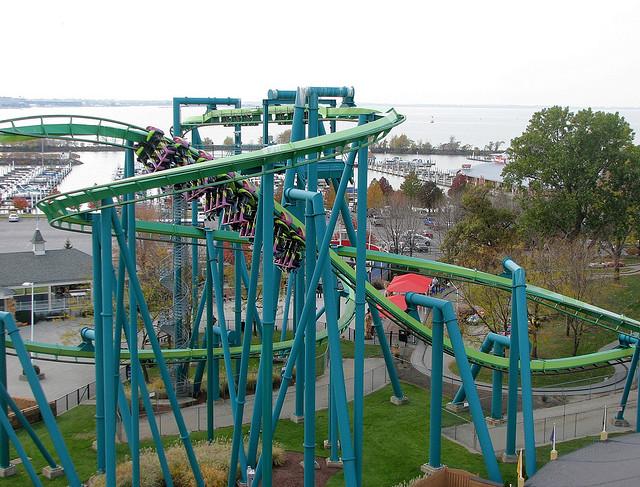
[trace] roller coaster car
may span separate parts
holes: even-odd
[[[148,132],[144,141],[135,144],[134,149],[139,161],[148,166],[148,159],[153,158],[154,154],[165,146],[164,131],[149,125],[146,129]]]
[[[196,159],[196,163],[199,163],[209,161],[214,159],[213,155],[212,155],[205,151],[201,150],[199,150],[198,154],[198,158]]]
[[[194,162],[189,149],[190,145],[189,142],[182,138],[177,136],[173,138],[173,147],[175,151],[174,162],[178,165],[186,165]]]

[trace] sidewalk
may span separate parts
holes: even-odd
[[[383,358],[371,358],[365,360],[364,383],[365,395],[373,392],[385,386],[389,381]],[[206,404],[188,407],[181,410],[185,422],[189,431],[206,431],[207,426],[206,411]],[[214,424],[216,428],[234,425],[230,403],[228,399],[221,402],[217,402],[214,407]],[[328,408],[328,395],[329,373],[327,368],[327,372],[316,381],[316,410]],[[155,415],[161,435],[178,435],[178,429],[172,412]],[[294,412],[295,404],[295,385],[291,385],[288,389],[280,417],[281,420],[288,420]],[[353,360],[346,358],[343,362],[347,400],[353,400]],[[243,424],[248,424],[251,420],[255,399],[255,395],[247,396],[244,409]],[[151,432],[146,417],[140,418],[140,439],[151,438]],[[274,405],[279,391],[275,390],[273,396]]]
[[[610,395],[548,408],[534,410],[534,424],[536,445],[549,444],[553,425],[556,425],[557,441],[563,441],[587,436],[598,435],[602,429],[605,404],[607,408],[607,431],[613,433],[631,431],[635,425],[637,406],[637,392],[632,390],[625,413],[625,418],[631,423],[631,427],[617,427],[612,424],[614,416],[617,412],[621,394]],[[444,436],[463,445],[472,451],[479,452],[480,448],[473,423],[465,424],[442,429]],[[497,426],[488,426],[494,450],[498,452],[504,451],[506,443],[506,422]],[[524,448],[523,423],[522,413],[518,413],[517,420],[516,448]]]

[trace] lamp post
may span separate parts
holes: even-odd
[[[25,287],[31,287],[31,311],[30,332],[30,341],[33,342],[34,340],[34,282],[24,282],[21,284]]]

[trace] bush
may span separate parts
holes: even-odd
[[[225,487],[230,467],[229,463],[232,443],[229,438],[219,438],[210,443],[206,441],[193,442],[194,452],[207,487]],[[196,485],[186,453],[181,442],[177,442],[165,449],[168,467],[175,487],[195,487]],[[165,483],[163,477],[159,461],[155,449],[143,449],[140,455],[141,487],[164,487]],[[116,471],[116,487],[127,487],[131,486],[132,465],[130,459],[118,464]],[[277,466],[284,464],[285,454],[284,450],[279,444],[273,443],[273,463]],[[92,483],[92,487],[106,487],[104,474],[95,477]]]

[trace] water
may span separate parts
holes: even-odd
[[[406,122],[391,132],[397,134],[404,133],[413,140],[428,141],[434,145],[448,141],[451,136],[463,143],[483,149],[490,141],[504,141],[506,147],[512,138],[518,136],[525,130],[531,115],[542,107],[487,107],[453,106],[401,105],[394,108],[407,117]],[[172,110],[170,106],[139,106],[133,107],[70,107],[66,108],[38,107],[23,109],[0,109],[0,120],[27,116],[64,113],[99,117],[121,121],[144,127],[154,125],[168,132],[172,122]],[[61,185],[60,190],[65,192],[111,181],[114,171],[123,161],[123,152],[83,152],[80,157],[84,164],[76,167]],[[416,157],[431,159],[439,170],[459,169],[466,160],[463,156],[427,156],[421,155]],[[640,108],[604,109],[613,112],[618,111],[630,124],[636,134],[636,143],[640,143]],[[216,144],[221,144],[226,136],[233,136],[233,127],[205,127],[200,130],[202,137],[210,137]],[[255,143],[261,135],[261,127],[243,127],[243,142]],[[183,111],[183,117],[202,114],[204,107],[185,107]],[[401,184],[402,178],[384,175],[395,189]],[[275,125],[270,127],[270,133],[275,136],[289,127]],[[388,106],[363,103],[363,106],[386,110]],[[369,180],[384,176],[371,172]],[[404,154],[404,158],[415,157]],[[346,123],[339,126],[350,126]]]

